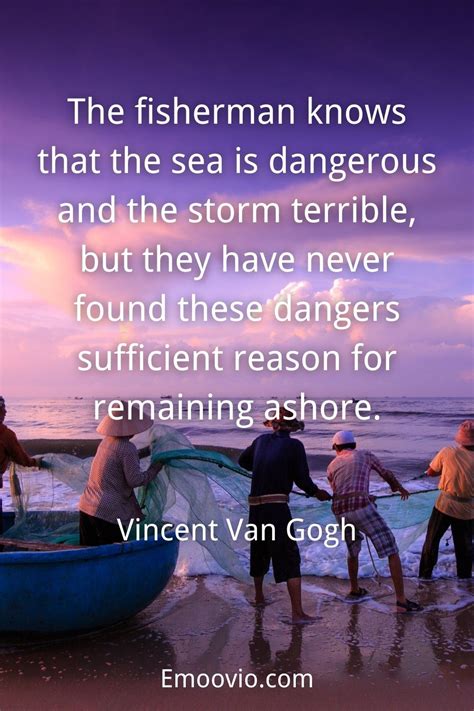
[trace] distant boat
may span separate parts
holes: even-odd
[[[352,401],[353,404],[356,404],[361,400],[353,398]]]
[[[69,633],[105,627],[127,619],[148,606],[165,588],[175,569],[179,548],[178,539],[160,540],[136,541],[89,547],[51,545],[38,543],[35,550],[35,542],[10,542],[18,548],[12,552],[5,550],[0,555],[0,633]],[[4,540],[9,540],[7,530]],[[37,512],[30,512],[35,515],[42,516]]]
[[[167,399],[172,399],[172,395],[162,395],[159,397]]]

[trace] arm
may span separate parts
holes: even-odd
[[[371,468],[377,472],[381,478],[385,480],[389,485],[393,492],[400,492],[402,500],[406,500],[410,495],[408,491],[403,487],[397,479],[393,472],[384,468],[380,461],[376,456],[372,454],[372,464]]]
[[[294,479],[295,484],[306,493],[309,497],[316,497],[318,500],[325,501],[332,499],[328,492],[319,488],[312,480],[309,473],[309,469],[304,445],[298,440],[294,440],[296,455]]]
[[[330,465],[329,465],[327,469],[327,476],[328,482],[330,486],[332,491],[334,492],[334,487],[333,482],[334,478]]]
[[[251,445],[244,450],[240,455],[238,460],[238,464],[243,468],[249,471],[253,471],[253,465],[255,445],[255,439]]]
[[[18,441],[17,437],[13,431],[9,431],[8,434],[6,451],[10,460],[21,466],[28,467],[39,467],[39,461],[29,456],[25,451]]]
[[[157,476],[163,465],[161,463],[155,464],[151,464],[149,468],[145,471],[140,470],[140,462],[138,452],[135,447],[126,452],[123,461],[123,467],[125,478],[129,486],[133,488],[146,485]]]
[[[433,477],[440,476],[442,472],[443,468],[443,463],[444,451],[443,449],[438,452],[430,463],[425,473],[428,476]]]

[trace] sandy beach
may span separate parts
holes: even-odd
[[[269,604],[263,611],[252,606],[252,588],[229,577],[215,575],[187,576],[180,569],[166,590],[151,606],[129,621],[105,630],[60,638],[4,637],[0,642],[0,686],[1,708],[102,709],[113,699],[113,709],[183,709],[236,708],[289,707],[332,709],[411,709],[415,703],[420,710],[436,708],[442,695],[444,705],[466,711],[472,707],[472,685],[473,584],[450,579],[425,584],[413,578],[406,579],[407,594],[425,605],[422,613],[415,615],[396,615],[390,581],[365,580],[372,598],[360,604],[346,603],[347,581],[326,577],[307,576],[303,580],[304,598],[308,612],[319,617],[313,624],[302,627],[291,625],[285,587],[268,582]],[[175,674],[215,674],[257,679],[256,688],[209,688],[169,687]],[[93,456],[100,440],[38,440],[22,441],[29,453],[66,452],[82,457]],[[293,674],[306,675],[303,689],[298,675],[295,688],[268,688],[268,674],[281,675],[284,683],[292,683]],[[235,459],[240,450],[212,446]]]
[[[469,665],[469,652],[473,630],[472,608],[456,609],[460,585],[455,581],[440,581],[429,585],[407,580],[408,595],[415,595],[425,606],[425,612],[412,616],[395,614],[387,581],[378,586],[373,580],[367,583],[375,599],[359,604],[347,604],[342,598],[348,586],[343,580],[304,578],[304,592],[309,612],[321,618],[304,628],[289,624],[285,587],[270,585],[271,603],[262,612],[250,605],[251,588],[219,576],[188,577],[176,577],[156,602],[133,619],[114,628],[82,636],[48,640],[3,640],[0,649],[0,694],[3,708],[102,709],[113,699],[113,709],[183,709],[236,708],[288,707],[332,709],[385,709],[437,708],[442,695],[444,707],[466,710],[472,707],[472,669]],[[164,688],[162,673],[165,668],[177,673],[209,674],[228,673],[256,674],[257,689],[202,689]],[[312,674],[312,688],[262,689],[268,674]]]

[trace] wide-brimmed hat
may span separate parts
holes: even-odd
[[[336,444],[338,446],[348,444],[355,444],[356,442],[353,432],[348,430],[346,431],[339,431],[332,437],[332,442],[333,448]]]
[[[271,420],[266,420],[263,422],[264,426],[277,430],[286,430],[293,431],[304,430],[305,425],[303,421],[299,421],[293,414],[284,407],[279,407],[279,417]]]
[[[463,446],[474,446],[474,420],[466,420],[461,423],[455,437],[456,442]]]
[[[146,431],[153,425],[153,421],[149,416],[144,413],[142,418],[140,418],[140,413],[137,407],[133,406],[130,413],[127,403],[123,403],[125,407],[121,419],[112,419],[109,415],[105,416],[99,424],[96,431],[100,434],[107,436],[123,437],[130,436]]]

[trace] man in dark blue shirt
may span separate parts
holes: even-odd
[[[298,440],[290,439],[290,433],[304,428],[304,423],[298,421],[285,408],[280,408],[279,418],[265,424],[273,429],[272,433],[259,436],[240,456],[239,464],[253,473],[249,505],[249,523],[255,525],[258,533],[257,540],[251,541],[250,560],[250,574],[254,579],[256,598],[256,604],[264,604],[263,581],[272,561],[275,583],[286,582],[291,601],[293,621],[299,623],[314,619],[303,612],[301,596],[300,554],[297,542],[288,536],[290,529],[294,538],[293,526],[289,527],[291,513],[288,504],[290,494],[294,483],[309,496],[313,496],[322,501],[331,500],[329,493],[318,488],[310,478],[304,445]],[[274,535],[268,534],[269,529]]]

